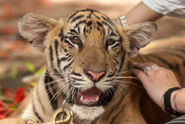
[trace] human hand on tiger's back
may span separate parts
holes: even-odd
[[[161,100],[165,92],[169,89],[173,87],[180,87],[180,85],[177,80],[177,79],[172,71],[168,69],[161,67],[156,64],[152,63],[133,63],[134,67],[134,69],[132,69],[133,74],[135,74],[141,82],[143,85],[148,94],[151,98],[157,105],[161,106]]]

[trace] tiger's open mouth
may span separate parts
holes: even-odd
[[[91,88],[87,90],[82,92],[82,91],[76,93],[75,102],[77,105],[82,106],[86,106],[90,107],[93,106],[97,106],[100,100],[100,97],[102,93],[98,88],[94,87]]]
[[[105,106],[110,100],[111,102],[111,100],[115,93],[117,88],[117,86],[113,87],[115,88],[111,88],[106,92],[102,92],[99,88],[95,87],[93,87],[84,91],[79,91],[74,93],[74,97],[70,97],[69,103],[78,105],[79,106],[93,107],[98,106]]]

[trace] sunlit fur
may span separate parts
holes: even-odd
[[[36,87],[35,86],[32,100],[22,116],[23,118],[32,117],[42,122],[46,122],[56,109],[62,107],[63,98],[67,99],[66,107],[70,108],[74,114],[74,124],[81,124],[145,124],[145,114],[142,113],[142,102],[144,91],[141,85],[137,83],[138,81],[130,73],[130,68],[132,66],[129,61],[141,61],[144,59],[140,56],[133,60],[129,57],[136,55],[139,49],[149,43],[156,29],[155,25],[152,23],[139,24],[134,27],[123,28],[115,24],[105,15],[95,10],[86,9],[84,10],[79,10],[72,13],[65,18],[58,21],[42,16],[38,14],[30,13],[23,15],[19,22],[19,30],[22,36],[31,41],[33,46],[40,51],[44,58],[46,69]],[[76,92],[84,91],[94,86],[99,88],[104,96],[100,105],[93,107],[77,106],[74,101]],[[99,81],[94,82],[89,78],[85,72],[86,70],[101,71],[105,71],[106,73]],[[73,41],[72,36],[78,36],[80,40]],[[143,29],[135,30],[139,27],[144,27]],[[134,33],[138,35],[130,36]],[[135,42],[131,42],[132,39]]]

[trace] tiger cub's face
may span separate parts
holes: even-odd
[[[125,27],[121,27],[112,22],[107,16],[95,10],[86,9],[84,10],[75,11],[64,19],[60,19],[59,21],[33,13],[27,13],[19,20],[19,30],[22,36],[32,42],[32,45],[44,53],[44,57],[47,64],[47,70],[51,76],[55,79],[58,86],[58,93],[62,93],[64,97],[66,97],[71,105],[71,109],[82,119],[94,120],[94,119],[104,112],[104,108],[112,99],[118,88],[122,86],[120,83],[121,78],[124,74],[127,63],[129,57],[136,55],[139,49],[149,43],[150,39],[153,37],[157,27],[152,23],[146,23]],[[62,79],[64,81],[56,81]]]

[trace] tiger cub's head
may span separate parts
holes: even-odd
[[[30,12],[23,15],[19,21],[19,30],[21,35],[25,38],[30,41],[32,45],[42,53],[45,59],[48,71],[51,77],[57,80],[63,79],[63,81],[55,81],[58,86],[59,93],[68,98],[68,103],[70,103],[72,111],[78,115],[80,119],[87,119],[92,120],[99,116],[103,113],[106,106],[113,100],[118,88],[123,86],[121,80],[126,68],[129,57],[132,57],[137,55],[138,50],[148,44],[151,39],[153,38],[156,31],[156,24],[149,22],[143,23],[125,27],[118,26],[103,14],[95,10],[87,9],[79,10],[74,12],[63,19],[57,20],[34,13]]]

